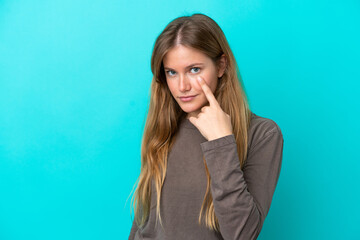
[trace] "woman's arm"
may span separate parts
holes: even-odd
[[[240,166],[235,138],[233,134],[229,135],[213,140],[201,143],[201,147],[206,160],[211,178],[211,191],[213,199],[214,210],[219,222],[220,232],[225,240],[244,239],[248,240],[257,238],[262,228],[263,223],[268,212],[279,176],[281,167],[283,146],[283,136],[277,125],[254,143],[249,150],[248,156],[242,172]]]
[[[128,240],[134,240],[135,234],[138,229],[137,225],[136,224],[134,219],[133,222],[132,226]]]

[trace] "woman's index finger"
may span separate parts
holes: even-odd
[[[207,84],[202,77],[198,77],[197,79],[206,97],[210,104],[211,105],[215,106],[219,106],[219,105],[209,86]]]

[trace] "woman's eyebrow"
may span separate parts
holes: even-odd
[[[205,65],[202,63],[195,63],[191,64],[184,68],[186,69],[190,68],[196,65]],[[164,69],[175,70],[173,69],[168,67],[164,67]]]

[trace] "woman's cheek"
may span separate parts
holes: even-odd
[[[202,75],[199,75],[198,74],[196,75],[189,76],[189,78],[191,82],[192,85],[196,90],[201,91],[202,89],[197,79],[197,78]],[[204,80],[204,77],[202,76],[203,78]]]

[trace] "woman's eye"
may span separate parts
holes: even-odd
[[[173,76],[173,75],[169,73],[171,72],[175,72],[172,70],[167,70],[169,71],[165,71],[171,76]]]
[[[199,70],[192,73],[198,73],[200,69],[199,67],[194,67],[190,70],[194,69],[198,69]]]

